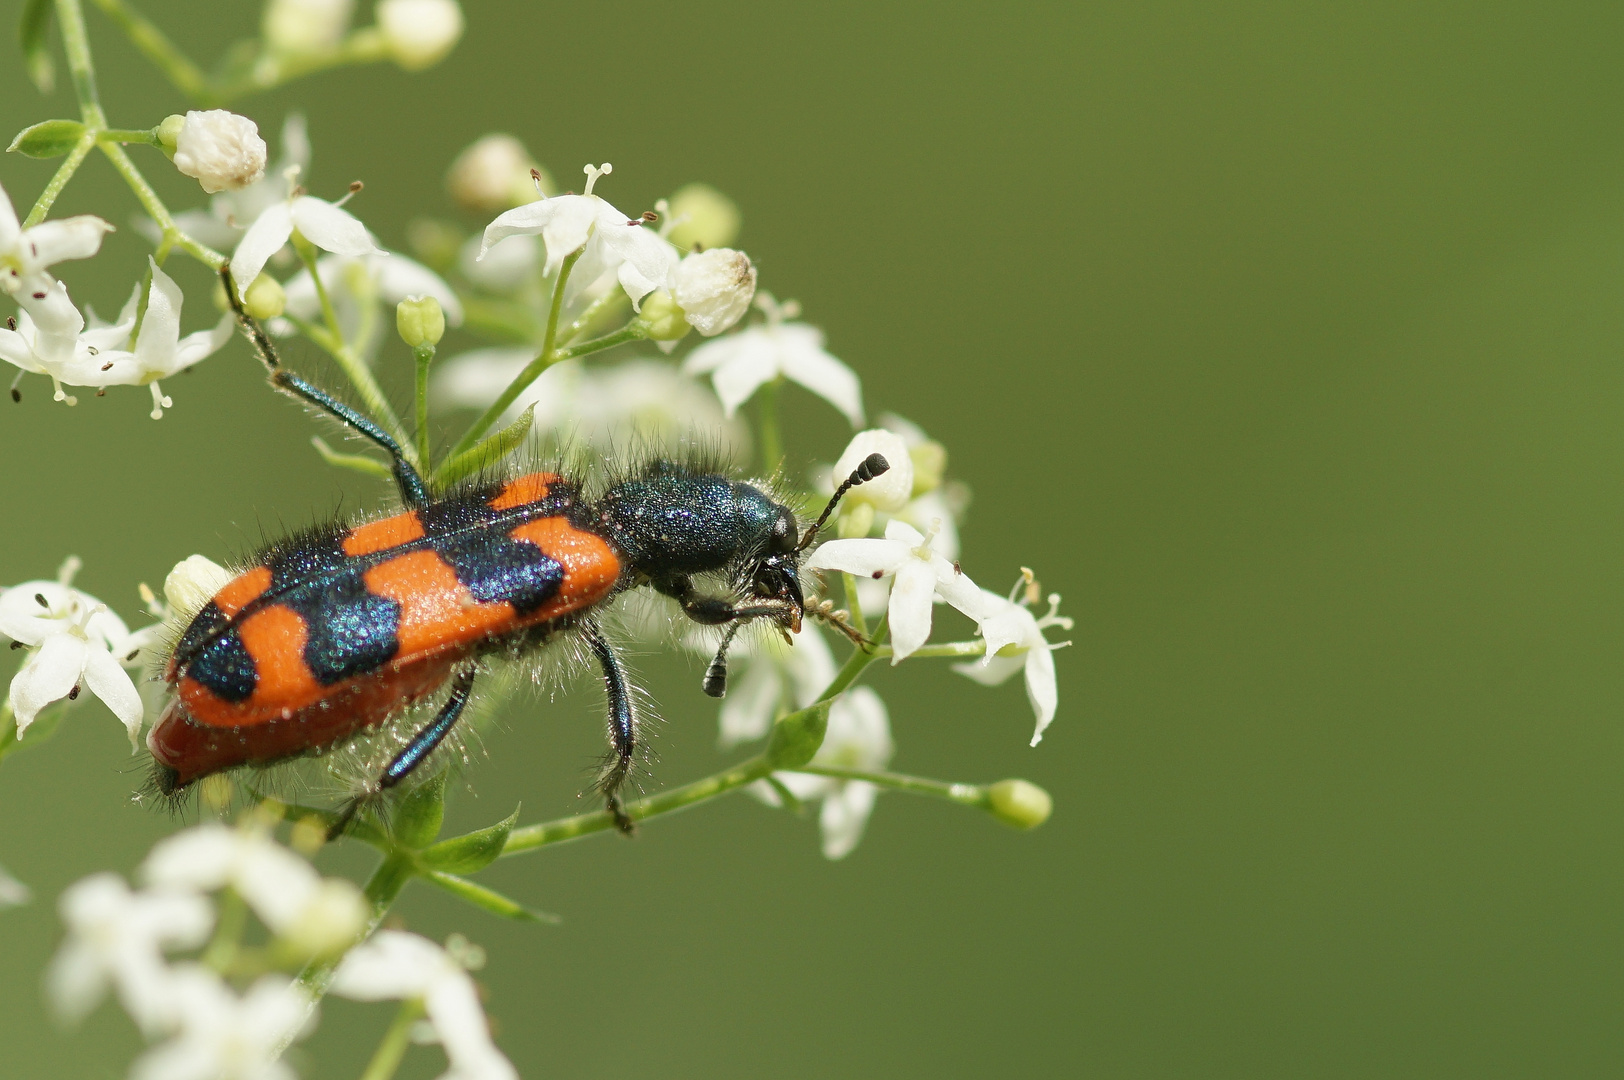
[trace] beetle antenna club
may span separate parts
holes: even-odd
[[[835,491],[817,520],[808,530],[800,542],[797,550],[805,550],[814,542],[821,529],[838,505],[843,496],[852,488],[872,480],[888,471],[890,466],[884,456],[877,452],[866,457],[840,485]]]

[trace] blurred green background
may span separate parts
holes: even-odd
[[[967,780],[1024,775],[1054,792],[1055,818],[1030,835],[939,803],[885,796],[858,851],[841,864],[820,858],[814,826],[737,798],[648,826],[633,844],[603,836],[493,867],[490,883],[565,918],[560,928],[508,925],[414,886],[397,909],[425,934],[463,930],[492,953],[484,979],[502,1045],[529,1076],[1616,1076],[1624,1065],[1624,794],[1619,553],[1624,323],[1624,8],[1614,3],[953,5],[470,2],[468,37],[445,64],[418,77],[381,67],[318,77],[239,105],[272,134],[293,107],[311,114],[316,193],[366,180],[356,211],[394,246],[411,215],[445,212],[439,178],[457,149],[491,128],[518,133],[568,187],[588,160],[617,166],[604,195],[638,209],[690,179],[711,181],[738,199],[765,288],[797,298],[863,380],[870,408],[902,411],[946,443],[976,498],[965,532],[965,570],[998,587],[1030,564],[1080,622],[1058,659],[1062,710],[1039,750],[1018,684],[986,692],[924,662],[880,675],[905,771]],[[23,405],[0,404],[0,581],[50,576],[67,552],[85,557],[80,584],[133,616],[134,588],[195,550],[221,557],[275,528],[381,495],[320,465],[305,416],[268,393],[241,345],[169,386],[177,407],[159,424],[136,389],[62,409],[31,379]],[[37,890],[33,906],[0,915],[0,1045],[7,1077],[120,1076],[139,1044],[124,1016],[106,1006],[76,1035],[46,1021],[37,982],[58,935],[53,896],[93,869],[130,870],[172,821],[128,802],[140,777],[109,714],[92,703],[51,742],[0,769],[0,860]],[[568,813],[598,734],[589,685],[555,705],[507,715],[452,811],[456,827]],[[717,767],[714,715],[686,661],[638,658],[666,716],[658,780],[676,783]],[[147,126],[182,105],[92,11],[91,31],[114,124]],[[334,1002],[298,1060],[312,1078],[358,1075],[389,1010]],[[253,29],[251,6],[168,1],[146,5],[198,57]],[[93,265],[63,267],[76,299],[115,311],[145,250],[126,227]],[[134,203],[94,159],[58,206],[125,220]],[[42,103],[7,63],[0,129],[72,112],[65,90]],[[829,412],[792,390],[799,458],[834,455]],[[7,157],[0,178],[25,207],[51,167]],[[197,188],[136,147],[173,205],[199,205]],[[326,853],[327,870],[364,874],[364,851]],[[402,1075],[436,1076],[443,1060],[426,1049]]]

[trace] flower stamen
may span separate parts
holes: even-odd
[[[612,163],[605,162],[599,167],[595,167],[590,164],[586,165],[583,171],[588,176],[583,195],[589,196],[593,194],[594,185],[600,177],[612,174]]]

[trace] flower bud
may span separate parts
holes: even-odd
[[[408,70],[419,70],[435,65],[448,54],[460,38],[464,29],[464,17],[459,5],[453,0],[381,0],[376,9],[376,20],[391,55],[400,66]]]
[[[646,337],[657,342],[673,342],[679,340],[689,332],[690,322],[683,309],[666,289],[657,289],[646,296],[642,301],[639,321],[644,325]]]
[[[917,497],[935,490],[942,486],[947,460],[947,451],[943,445],[931,439],[911,446],[909,452],[914,471],[913,496]]]
[[[172,160],[180,132],[185,125],[186,117],[180,114],[171,114],[164,119],[154,131],[159,141],[160,147]]]
[[[367,904],[359,889],[344,878],[323,879],[295,919],[280,936],[302,956],[317,957],[334,954],[353,944],[364,928],[367,917]]]
[[[742,252],[727,248],[718,247],[684,257],[673,274],[672,294],[684,312],[687,322],[705,336],[713,336],[732,327],[748,310],[755,293],[757,273],[749,258]]]
[[[446,177],[447,189],[455,201],[465,209],[478,213],[497,213],[535,200],[537,196],[536,184],[531,175],[533,170],[541,174],[541,187],[544,194],[553,191],[553,181],[537,164],[520,141],[507,133],[492,133],[482,137],[464,149],[451,164]]]
[[[1020,779],[1006,779],[991,785],[987,790],[986,808],[997,819],[1016,828],[1031,829],[1043,824],[1052,812],[1052,799],[1048,792],[1034,784]]]
[[[872,529],[876,515],[873,504],[863,502],[854,502],[844,506],[837,522],[837,528],[839,539],[850,539],[867,537]]]
[[[205,191],[211,193],[244,188],[264,177],[268,149],[252,120],[225,110],[194,111],[187,112],[175,138],[174,163],[179,171],[198,180]]]
[[[412,348],[437,345],[443,336],[445,325],[445,318],[439,301],[434,296],[409,296],[397,304],[397,329],[402,339]]]
[[[349,26],[354,0],[270,0],[262,14],[261,33],[272,52],[283,54],[307,54],[327,51],[337,47]]]
[[[867,502],[880,511],[893,512],[902,509],[911,497],[914,484],[914,469],[905,440],[895,433],[884,429],[873,429],[856,434],[833,467],[832,480],[838,486],[871,454],[880,453],[890,466],[886,472],[863,484],[852,488],[845,497],[846,506]]]
[[[242,297],[244,310],[254,318],[262,321],[277,317],[283,313],[286,305],[286,296],[282,286],[270,275],[262,272],[256,277]]]
[[[222,588],[233,578],[231,572],[201,555],[193,555],[176,565],[166,578],[164,584],[164,595],[169,606],[176,614],[188,614],[197,612]]]
[[[739,210],[733,201],[711,186],[703,183],[692,183],[681,188],[670,198],[668,208],[671,221],[675,223],[666,237],[679,247],[707,249],[731,244],[738,236],[741,219]]]

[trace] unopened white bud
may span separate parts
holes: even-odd
[[[742,252],[727,248],[714,248],[684,257],[673,274],[672,294],[686,314],[687,321],[704,336],[713,336],[732,327],[746,313],[755,294],[757,273],[749,258]]]
[[[540,195],[552,192],[552,180],[539,167],[521,142],[509,134],[492,133],[478,139],[459,154],[448,170],[446,182],[449,193],[464,208],[477,213],[496,213],[534,201],[538,196],[537,183],[532,177],[532,169],[542,174]]]
[[[198,180],[205,191],[211,193],[244,188],[264,177],[268,149],[252,120],[225,110],[194,111],[187,113],[176,138],[173,160],[179,171]]]
[[[170,609],[178,615],[188,616],[199,610],[234,577],[231,572],[201,555],[193,555],[175,566],[164,581],[164,594]]]
[[[834,466],[832,480],[838,487],[871,454],[878,453],[884,457],[889,467],[886,472],[865,483],[851,489],[845,497],[847,503],[870,503],[878,510],[889,512],[900,510],[910,499],[914,483],[913,466],[906,443],[900,435],[884,429],[871,429],[855,435]]]
[[[354,943],[364,928],[367,916],[367,904],[360,891],[354,884],[344,879],[333,878],[323,880],[290,926],[280,935],[299,955],[313,957],[327,956],[342,951]]]
[[[733,242],[739,234],[741,215],[735,203],[716,189],[704,183],[692,183],[680,188],[670,199],[668,205],[671,224],[666,236],[680,248],[708,248],[725,246]]]
[[[453,0],[381,0],[376,9],[377,23],[392,57],[401,67],[411,70],[427,68],[437,63],[449,53],[463,34],[464,18],[460,6]]]
[[[284,54],[307,54],[331,50],[339,44],[348,28],[353,8],[353,0],[270,0],[263,12],[261,23],[262,36],[273,52]]]

